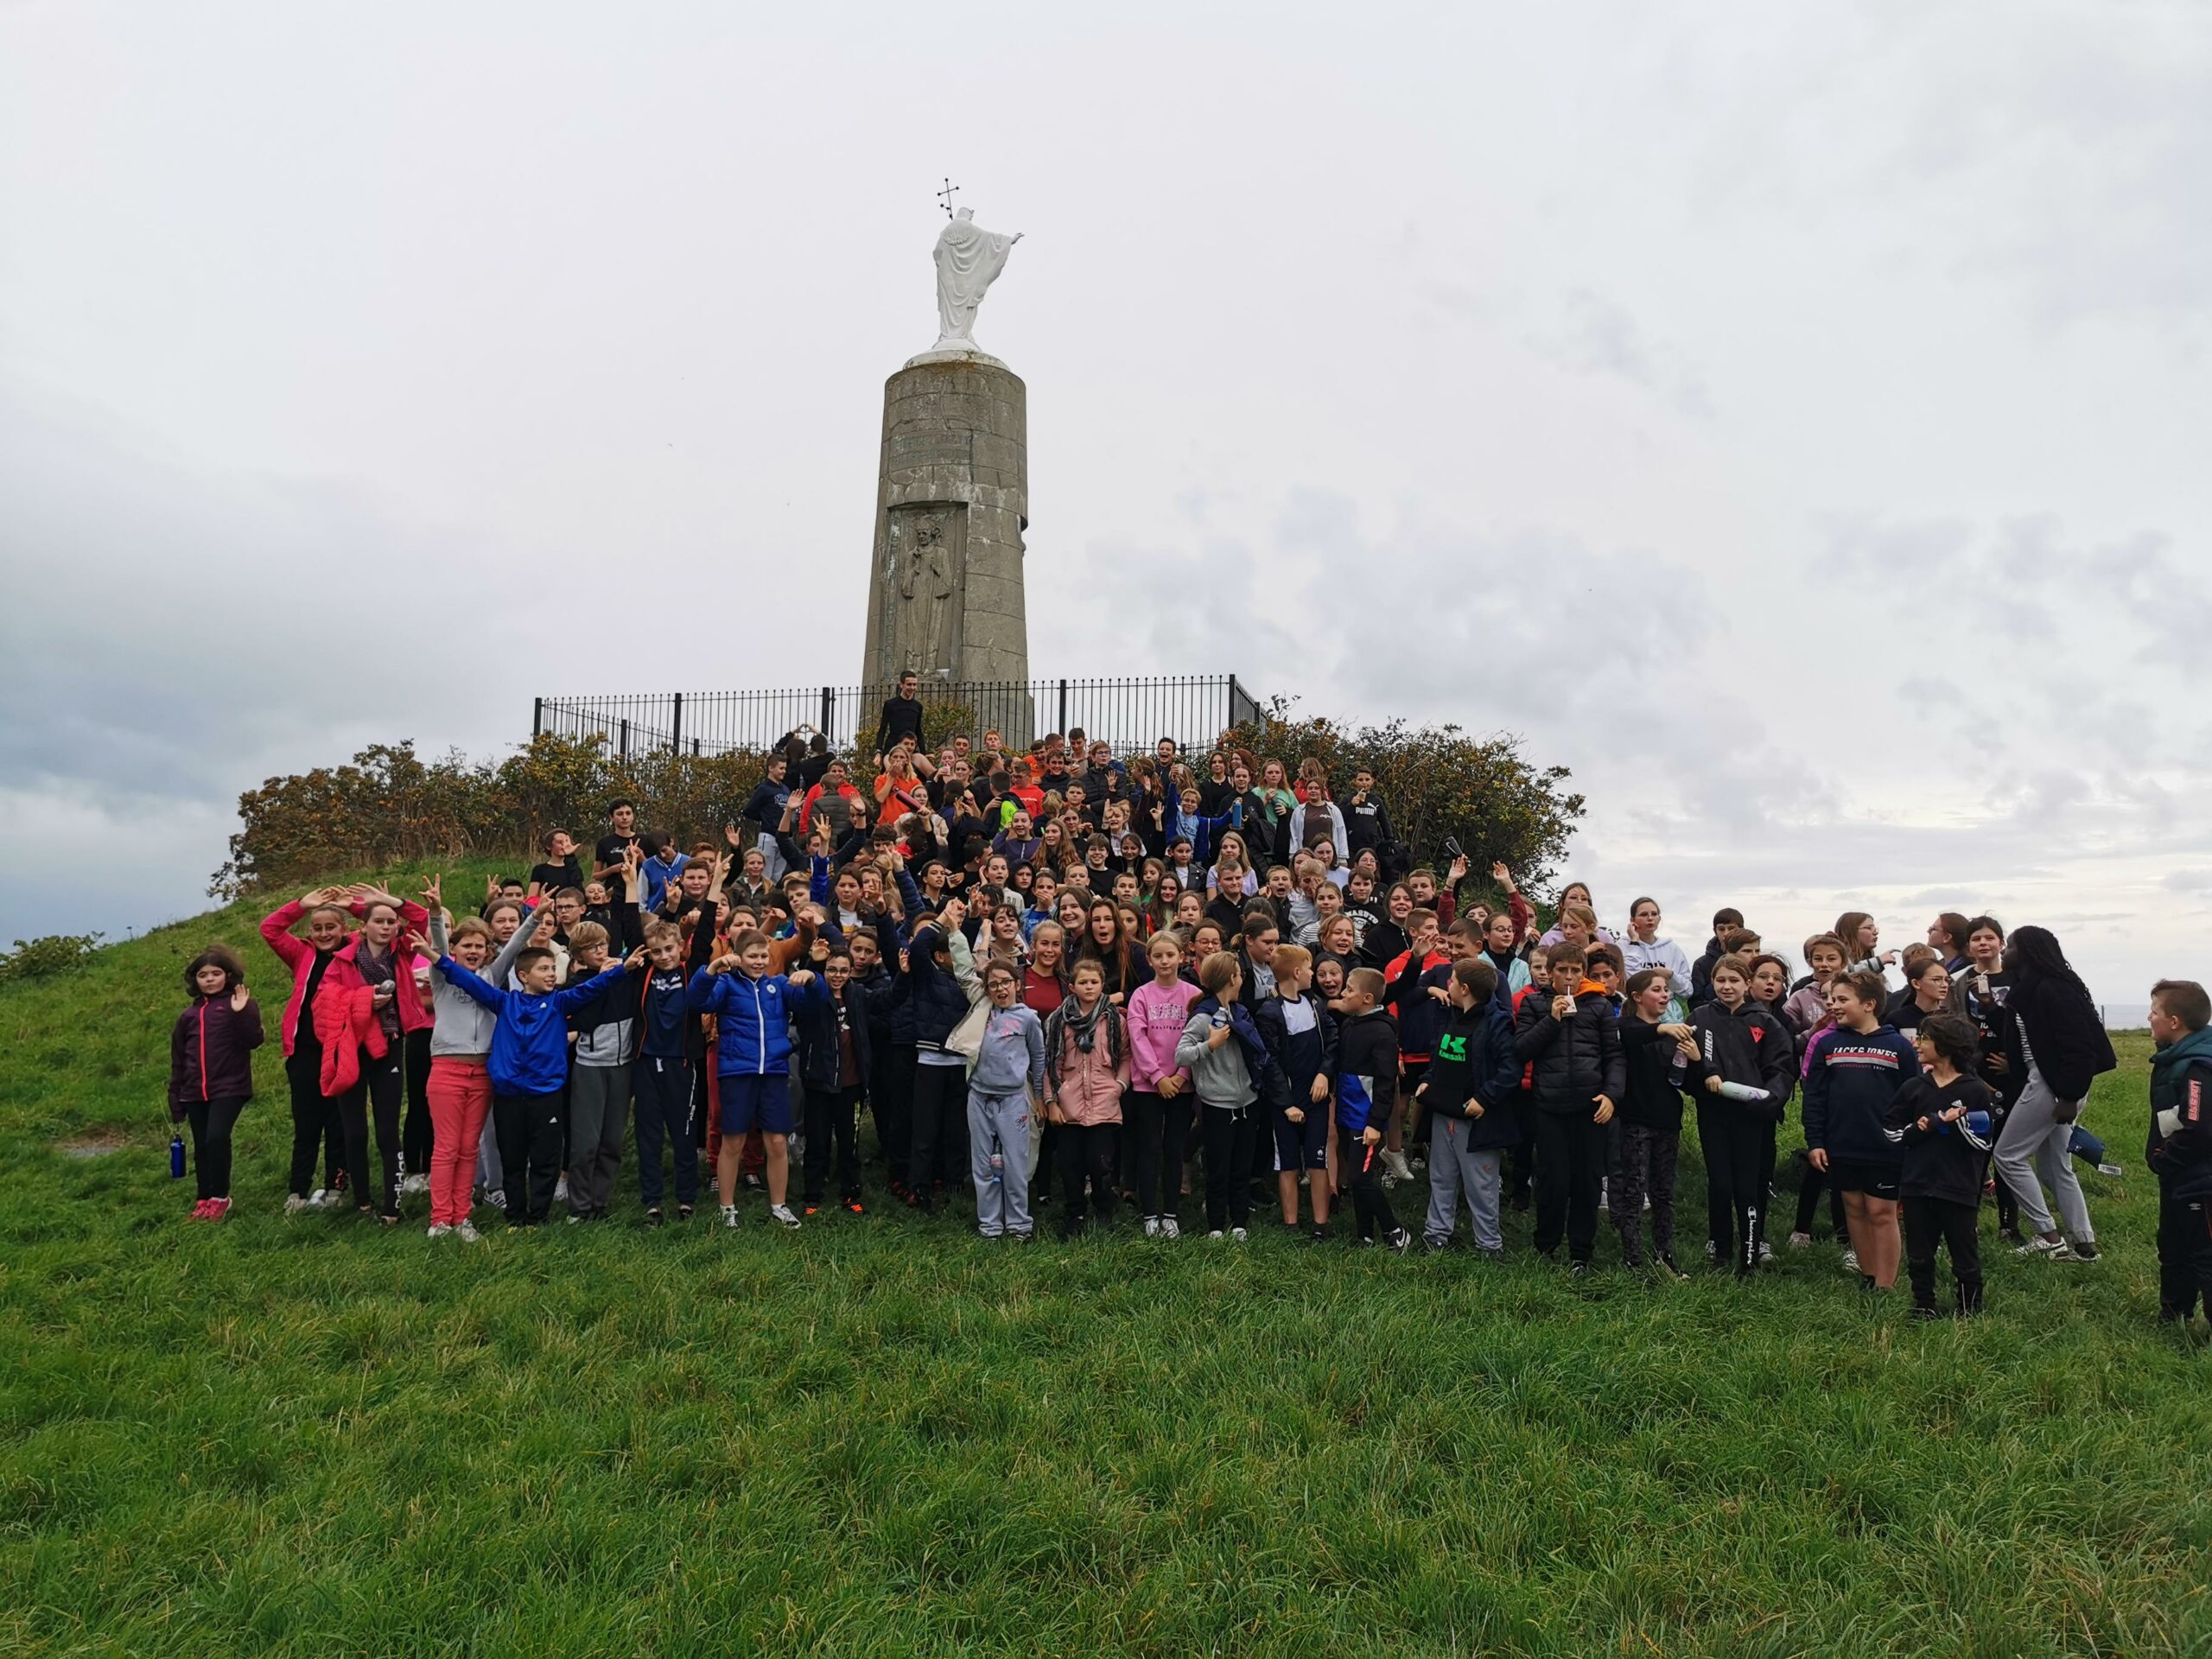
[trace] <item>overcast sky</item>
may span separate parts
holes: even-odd
[[[1030,388],[1030,648],[1035,673],[1233,672],[1312,711],[1456,720],[1571,768],[1592,809],[1569,861],[1611,922],[1648,889],[1692,949],[1723,901],[1794,946],[1847,906],[1874,911],[1899,945],[1949,906],[2052,925],[2107,1001],[2133,1003],[2159,972],[2212,977],[2212,707],[2202,673],[2212,578],[2212,11],[2186,4],[1186,7],[588,5],[0,5],[0,936],[140,926],[198,910],[245,786],[389,739],[492,755],[526,735],[533,693],[846,682],[858,673],[882,378],[933,339],[934,190],[949,173],[988,228],[1026,232],[976,327]],[[732,625],[703,664],[664,622],[706,607]]]

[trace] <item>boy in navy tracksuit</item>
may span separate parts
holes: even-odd
[[[858,1108],[867,1093],[873,1058],[866,996],[854,978],[852,959],[848,950],[833,948],[820,967],[828,995],[798,1008],[805,1125],[803,1198],[804,1213],[814,1214],[823,1202],[834,1151],[841,1202],[852,1215],[864,1214],[856,1135]]]
[[[569,1065],[568,1014],[590,1002],[645,960],[643,949],[581,984],[556,990],[557,964],[551,950],[532,945],[516,957],[512,972],[521,988],[511,992],[493,987],[446,956],[437,964],[448,982],[498,1015],[486,1066],[494,1093],[495,1120],[507,1189],[506,1215],[511,1227],[541,1224],[548,1214],[560,1175]]]
[[[1285,1078],[1285,1099],[1269,1104],[1279,1195],[1285,1227],[1296,1230],[1300,1172],[1306,1172],[1313,1217],[1313,1239],[1326,1240],[1330,1204],[1326,1161],[1329,1122],[1327,1110],[1337,1059],[1338,1028],[1325,1001],[1311,992],[1312,957],[1296,945],[1278,945],[1272,964],[1275,980],[1274,994],[1256,1001],[1251,1012],[1262,1039]]]
[[[687,989],[687,1006],[695,1012],[717,1016],[716,1054],[721,1120],[716,1173],[724,1226],[739,1224],[734,1194],[745,1139],[756,1128],[762,1133],[772,1217],[791,1230],[802,1224],[787,1204],[788,1138],[794,1127],[789,1080],[791,1013],[827,995],[822,982],[812,972],[803,969],[786,977],[770,974],[774,944],[765,932],[748,929],[732,942],[733,950],[694,973]],[[801,930],[810,944],[811,926]]]
[[[1411,1243],[1411,1233],[1399,1224],[1375,1168],[1379,1145],[1395,1105],[1399,1067],[1399,1043],[1394,1021],[1380,1004],[1385,984],[1379,971],[1362,967],[1349,976],[1341,1001],[1345,1014],[1338,1033],[1337,1112],[1340,1178],[1351,1187],[1359,1243],[1381,1242],[1402,1253]]]
[[[1476,957],[1452,964],[1446,988],[1449,1011],[1434,1039],[1432,1057],[1417,1091],[1428,1116],[1430,1199],[1424,1227],[1424,1245],[1432,1251],[1446,1248],[1456,1225],[1456,1213],[1464,1196],[1477,1249],[1493,1261],[1503,1254],[1499,1211],[1502,1151],[1519,1140],[1514,1105],[1522,1073],[1511,1019],[1496,1001],[1497,972],[1487,960]]]
[[[639,1155],[640,1194],[650,1225],[663,1222],[664,1186],[662,1150],[664,1140],[672,1149],[678,1219],[690,1220],[698,1197],[698,1147],[692,1128],[693,1075],[689,1047],[696,1017],[687,1004],[689,971],[702,966],[711,951],[714,927],[704,915],[695,925],[690,963],[685,960],[680,928],[665,922],[655,922],[645,930],[645,946],[650,966],[641,993],[637,1020],[641,1032],[635,1071],[634,1122]]]

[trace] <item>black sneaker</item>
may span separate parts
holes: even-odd
[[[664,1211],[661,1207],[656,1205],[648,1208],[645,1211],[645,1220],[648,1226],[658,1227],[662,1225],[664,1220]]]
[[[2093,1241],[2076,1241],[2070,1243],[2070,1253],[2075,1260],[2085,1262],[2097,1260],[2101,1253]]]
[[[677,1217],[679,1221],[687,1222],[692,1218],[694,1212],[694,1205],[688,1204],[680,1204],[677,1208]]]
[[[1579,1259],[1570,1262],[1568,1270],[1571,1278],[1577,1279],[1587,1278],[1592,1267],[1589,1262]]]
[[[1931,1305],[1916,1305],[1912,1311],[1912,1318],[1925,1321],[1939,1320],[1944,1317],[1940,1307]]]
[[[1331,1236],[1328,1228],[1325,1225],[1313,1227],[1307,1236],[1310,1241],[1316,1244],[1325,1244],[1328,1243]]]
[[[1409,1229],[1401,1227],[1389,1241],[1389,1247],[1397,1254],[1403,1255],[1409,1250],[1414,1236]]]

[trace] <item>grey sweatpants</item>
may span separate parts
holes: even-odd
[[[984,1237],[1030,1234],[1033,1229],[1028,1204],[1034,1154],[1031,1113],[1027,1091],[1004,1096],[990,1096],[971,1090],[967,1101],[972,1177],[976,1189],[978,1230]]]
[[[607,1209],[621,1154],[625,1126],[629,1116],[631,1071],[628,1063],[615,1066],[574,1065],[569,1087],[569,1203],[572,1212],[589,1214]]]
[[[2066,1234],[2072,1239],[2094,1243],[2094,1234],[2080,1185],[2073,1171],[2069,1149],[2073,1125],[2055,1121],[2058,1101],[2041,1071],[2031,1061],[2026,1084],[2004,1124],[1993,1156],[1998,1177],[2018,1199],[2023,1228],[2042,1235],[2060,1230],[2046,1204],[2037,1176],[2051,1188]]]
[[[1429,1154],[1430,1200],[1424,1227],[1425,1238],[1434,1244],[1448,1242],[1455,1228],[1457,1209],[1463,1198],[1471,1218],[1474,1243],[1478,1249],[1491,1251],[1503,1247],[1498,1217],[1501,1182],[1501,1151],[1497,1148],[1477,1150],[1469,1146],[1472,1126],[1463,1121],[1439,1116],[1433,1122]]]

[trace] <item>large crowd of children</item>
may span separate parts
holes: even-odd
[[[1533,1207],[1535,1251],[1587,1273],[1605,1216],[1628,1266],[1680,1277],[1675,1197],[1686,1101],[1706,1172],[1706,1262],[1745,1276],[1768,1263],[1777,1128],[1795,1101],[1806,1141],[1790,1248],[1809,1243],[1825,1192],[1848,1265],[1874,1288],[1907,1274],[1916,1312],[1937,1312],[1937,1249],[1948,1253],[1960,1314],[1982,1306],[1980,1209],[1990,1195],[2004,1243],[2050,1262],[2094,1260],[2099,1248],[2072,1160],[2102,1153],[2076,1120],[2094,1077],[2114,1065],[2098,1010],[2049,931],[1947,912],[1900,954],[1862,912],[1802,943],[1802,976],[1730,908],[1694,962],[1643,897],[1609,930],[1583,884],[1567,883],[1546,928],[1502,862],[1490,871],[1503,905],[1460,904],[1469,861],[1414,869],[1372,779],[1219,747],[1191,765],[1171,740],[1128,760],[1075,732],[1010,753],[995,731],[925,753],[911,681],[887,702],[863,771],[805,728],[790,735],[717,841],[682,847],[616,800],[589,857],[556,830],[537,865],[455,920],[435,880],[413,901],[371,886],[317,889],[272,912],[261,931],[291,980],[280,1029],[294,1122],[287,1211],[350,1209],[397,1225],[406,1195],[428,1191],[429,1236],[474,1241],[487,1208],[512,1228],[608,1219],[629,1141],[644,1223],[690,1220],[709,1170],[725,1226],[756,1188],[784,1228],[828,1208],[867,1213],[861,1123],[872,1123],[884,1198],[930,1212],[969,1198],[983,1238],[1029,1241],[1046,1208],[1068,1236],[1129,1211],[1145,1236],[1174,1239],[1194,1211],[1211,1238],[1242,1243],[1270,1202],[1290,1235],[1325,1241],[1347,1195],[1357,1244],[1446,1250],[1465,1211],[1475,1253],[1503,1254],[1502,1211]],[[2192,982],[2155,986],[2149,1161],[2160,1183],[2161,1313],[2182,1320],[2212,1299],[2212,1001]],[[219,1221],[232,1205],[230,1145],[264,1028],[235,955],[214,946],[193,961],[173,1044],[170,1105],[194,1142],[199,1218]],[[1426,1212],[1402,1219],[1393,1193],[1426,1178]]]

